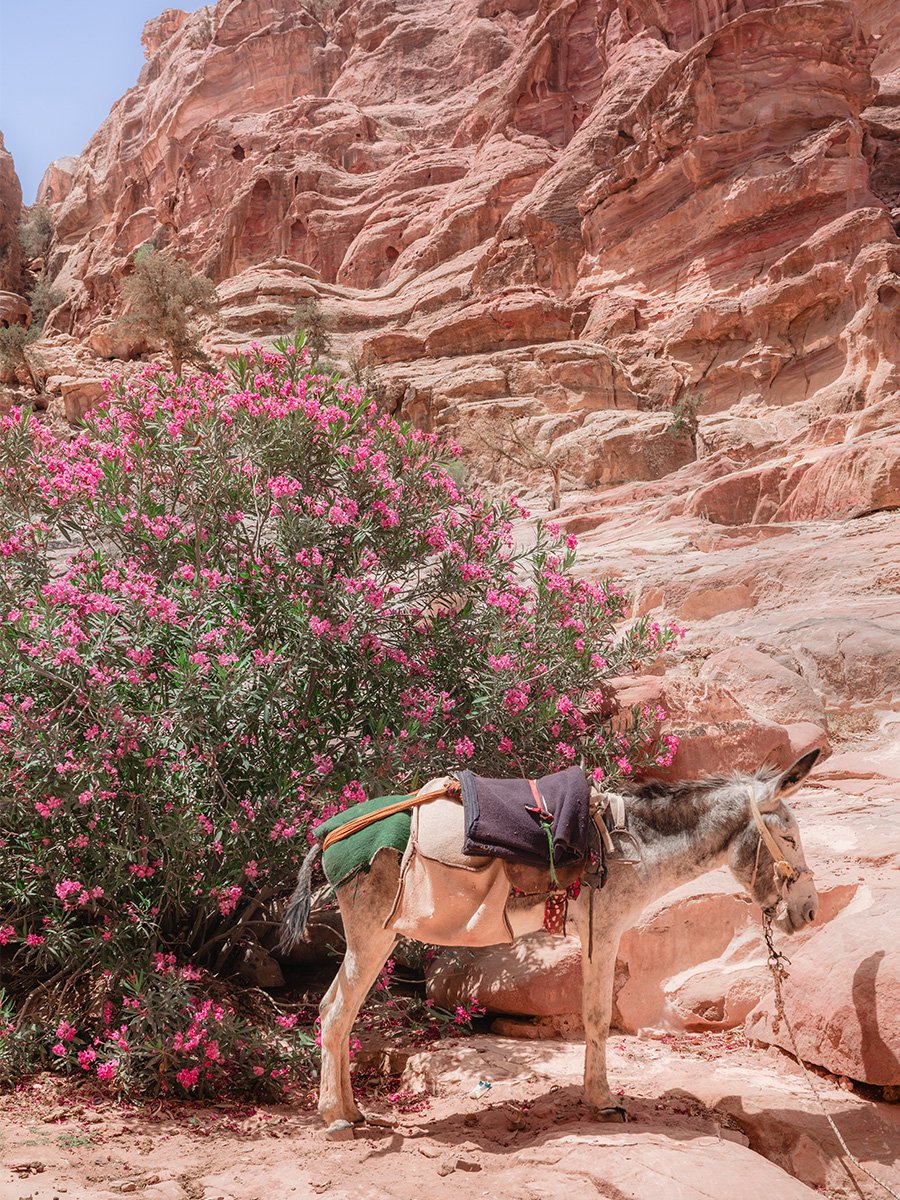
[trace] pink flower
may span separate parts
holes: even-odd
[[[199,1077],[199,1068],[195,1067],[190,1069],[186,1068],[179,1071],[176,1075],[176,1080],[181,1086],[187,1090],[196,1085]]]
[[[62,1020],[59,1024],[56,1030],[56,1036],[63,1041],[70,1042],[75,1039],[77,1031],[76,1027],[66,1020]]]
[[[454,751],[457,758],[467,760],[473,757],[475,749],[474,745],[468,737],[464,737],[454,742]]]
[[[115,1077],[119,1064],[119,1059],[111,1059],[99,1064],[96,1069],[96,1074],[99,1079],[103,1081],[110,1081]]]
[[[529,688],[525,685],[508,689],[504,695],[503,701],[506,708],[511,715],[516,715],[522,711],[527,707],[529,699]]]

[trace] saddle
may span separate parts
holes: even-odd
[[[489,779],[464,770],[458,774],[465,816],[464,854],[498,857],[517,864],[552,870],[583,862],[589,850],[590,808],[590,787],[582,768],[574,767],[537,779]]]
[[[607,857],[624,862],[637,860],[622,853],[621,840],[629,840],[622,796],[592,790],[581,768],[574,767],[536,780],[492,780],[466,772],[433,780],[416,793],[379,802],[377,812],[362,804],[336,828],[320,826],[325,854],[348,838],[353,841],[374,823],[399,814],[411,816],[410,836],[401,860],[401,876],[393,908],[384,925],[399,934],[438,945],[465,946],[494,945],[538,929],[565,934],[567,901],[577,895],[582,884],[590,889],[590,904],[605,878]]]
[[[468,946],[498,944],[541,928],[554,933],[565,933],[567,900],[576,895],[582,879],[589,884],[591,872],[600,873],[603,849],[591,817],[590,786],[579,767],[537,780],[491,780],[462,771],[455,779],[434,780],[418,794],[430,800],[414,808],[410,841],[401,866],[401,881],[392,914],[385,924],[400,934],[442,945]],[[444,796],[434,799],[434,792],[444,789]]]

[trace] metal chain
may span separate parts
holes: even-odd
[[[814,1077],[807,1067],[798,1049],[794,1031],[785,1010],[783,994],[783,982],[788,976],[787,967],[791,961],[774,945],[772,924],[774,909],[764,909],[763,914],[764,935],[768,952],[767,964],[773,977],[776,1015],[773,1025],[773,1032],[778,1033],[782,1021],[787,1031],[792,1051],[804,1074],[812,1092],[826,1120],[847,1158],[862,1173],[896,1200],[900,1200],[900,1194],[865,1167],[850,1150],[843,1136],[826,1108]]]

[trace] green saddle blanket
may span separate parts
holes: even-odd
[[[383,848],[392,848],[403,854],[409,840],[411,828],[411,811],[407,810],[386,817],[333,844],[323,852],[322,866],[329,884],[336,888],[357,874],[368,870],[376,854]],[[315,828],[313,834],[321,844],[327,834],[358,817],[375,812],[400,800],[403,796],[394,795],[369,799],[337,814]]]

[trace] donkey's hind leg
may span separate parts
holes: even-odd
[[[399,877],[398,862],[394,856],[381,855],[381,863],[376,860],[369,875],[351,882],[338,895],[344,926],[347,947],[340,971],[320,1004],[322,1059],[318,1112],[331,1131],[362,1120],[362,1116],[353,1099],[350,1076],[349,1037],[361,1004],[382,968],[396,940],[394,931],[384,929],[384,923],[391,910]]]

